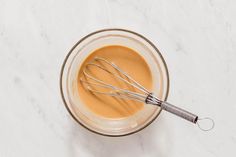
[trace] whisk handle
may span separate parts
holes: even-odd
[[[167,102],[161,102],[160,107],[164,110],[176,115],[193,123],[196,123],[198,119],[198,116],[185,110],[171,104]]]
[[[159,100],[158,98],[153,95],[153,93],[150,93],[147,97],[145,101],[147,104],[151,104],[156,105],[160,107],[164,110],[176,115],[180,117],[193,123],[197,123],[198,117],[198,116],[183,109],[173,105],[167,102]]]

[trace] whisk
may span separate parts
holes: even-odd
[[[109,61],[108,60],[101,57],[94,57],[93,60],[85,65],[83,71],[84,77],[87,79],[80,78],[81,83],[83,84],[85,88],[94,94],[100,94],[109,96],[122,99],[134,100],[148,104],[159,106],[162,109],[178,116],[186,120],[198,125],[198,126],[201,130],[206,131],[210,130],[214,128],[214,122],[211,118],[207,117],[203,118],[199,118],[198,116],[183,109],[173,105],[165,101],[163,101],[157,98],[154,93],[152,93],[131,77],[114,63]],[[135,89],[136,90],[133,90],[122,88],[118,86],[115,86],[106,82],[101,79],[97,78],[96,76],[89,72],[89,67],[94,67],[105,72],[107,74],[112,76]],[[201,127],[199,121],[201,120],[207,120],[211,122],[211,126],[207,128],[203,128]],[[93,87],[105,88],[109,91],[99,90]]]

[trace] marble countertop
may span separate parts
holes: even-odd
[[[236,91],[236,1],[230,0],[223,1],[217,0],[194,1],[182,0],[178,1],[166,0],[142,0],[56,0],[40,1],[20,0],[0,0],[0,137],[0,157],[116,157],[185,157],[194,156],[209,157],[236,156],[236,105],[235,101]],[[141,33],[152,41],[161,51],[168,65],[170,74],[171,86],[168,101],[177,104],[181,107],[197,113],[201,116],[209,116],[213,118],[216,124],[214,130],[207,132],[203,132],[193,125],[168,113],[162,112],[155,122],[145,129],[135,134],[126,137],[116,138],[104,137],[91,133],[77,124],[71,117],[65,108],[61,99],[59,88],[59,73],[64,58],[70,49],[79,39],[87,34],[96,30],[113,27],[129,29]]]

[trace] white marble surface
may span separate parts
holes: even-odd
[[[210,157],[235,156],[236,152],[236,82],[236,1],[232,0],[180,0],[176,1],[170,0],[91,0],[49,0],[45,1],[15,0],[0,0],[0,131],[0,157],[111,157],[184,157],[195,156]],[[155,43],[162,53],[168,65],[171,79],[170,95],[168,100],[197,113],[201,116],[209,116],[215,119],[216,125],[212,132],[201,132],[197,127],[170,114],[162,112],[161,116],[150,126],[137,134],[120,138],[103,137],[89,132],[80,126],[72,119],[62,103],[59,91],[59,74],[62,62],[68,51],[81,37],[95,30],[110,27],[116,27],[128,29],[139,32]]]

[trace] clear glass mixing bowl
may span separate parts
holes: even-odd
[[[161,111],[159,107],[151,105],[144,105],[144,109],[140,111],[131,116],[123,118],[117,119],[104,118],[95,114],[88,109],[79,98],[77,86],[77,78],[79,69],[86,57],[96,49],[109,45],[120,45],[128,47],[134,50],[140,54],[145,59],[148,64],[152,74],[153,80],[153,88],[152,92],[156,95],[162,100],[166,100],[168,95],[169,87],[169,76],[167,66],[161,54],[157,48],[146,38],[139,34],[132,31],[121,29],[104,29],[92,33],[84,37],[78,42],[74,45],[68,54],[65,59],[61,70],[60,81],[60,86],[62,98],[67,109],[73,118],[81,125],[91,131],[102,135],[111,136],[122,136],[131,134],[139,131],[148,126],[151,122],[157,118]]]

